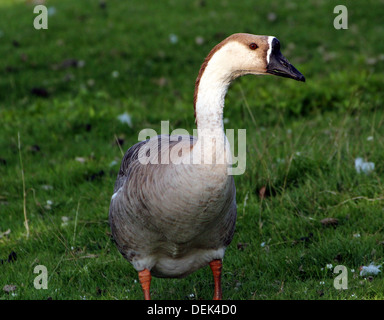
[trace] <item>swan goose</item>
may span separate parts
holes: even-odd
[[[230,243],[234,234],[236,215],[236,191],[233,177],[228,170],[231,164],[229,144],[224,133],[223,117],[224,99],[229,86],[234,79],[247,74],[262,75],[270,74],[305,81],[304,76],[281,54],[279,40],[275,37],[238,33],[230,36],[214,47],[203,62],[195,84],[194,103],[198,137],[186,136],[175,137],[163,135],[140,142],[129,148],[122,160],[110,205],[109,220],[113,237],[119,251],[137,270],[145,299],[150,299],[150,288],[151,276],[181,278],[209,264],[214,276],[214,300],[222,299],[221,280],[222,261],[226,248]],[[167,160],[176,154],[178,161],[155,161],[159,159]]]

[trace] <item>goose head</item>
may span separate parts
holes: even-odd
[[[258,75],[273,75],[292,79],[305,82],[305,77],[284,57],[280,51],[280,42],[276,37],[270,36],[263,36],[244,33],[236,33],[225,39],[214,47],[205,59],[200,69],[195,85],[194,103],[196,123],[205,126],[212,125],[213,122],[219,124],[221,120],[221,110],[224,106],[224,98],[231,82],[238,77],[249,74]]]
[[[203,63],[199,76],[201,77],[207,66],[213,67],[211,72],[221,77],[222,82],[230,82],[239,77],[247,74],[260,75],[274,75],[293,79],[299,81],[305,81],[305,77],[283,56],[280,50],[280,42],[276,37],[270,36],[262,36],[244,33],[238,33],[230,36],[221,42],[213,48]]]

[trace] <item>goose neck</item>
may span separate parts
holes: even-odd
[[[223,117],[223,113],[225,97],[230,83],[225,77],[220,77],[220,74],[214,74],[208,71],[212,68],[207,68],[196,87],[195,114],[197,127],[198,131],[201,130],[207,131],[224,132]]]

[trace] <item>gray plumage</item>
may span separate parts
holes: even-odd
[[[233,177],[226,173],[227,165],[168,164],[161,164],[161,159],[171,152],[174,147],[180,148],[181,143],[187,151],[192,150],[197,140],[195,137],[185,137],[180,141],[170,141],[170,137],[164,135],[135,144],[125,154],[118,174],[110,206],[109,219],[113,237],[120,252],[139,271],[146,268],[154,275],[160,277],[183,277],[204,266],[214,259],[222,259],[226,248],[232,239],[235,227],[236,213],[235,186]],[[159,164],[141,164],[139,149],[146,147],[153,147],[157,144],[158,154],[149,157],[159,157]],[[142,156],[148,156],[148,152],[144,152]]]

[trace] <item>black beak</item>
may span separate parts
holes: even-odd
[[[266,72],[274,75],[293,79],[299,81],[305,82],[305,77],[292,65],[289,62],[280,52],[280,45],[279,41],[275,38],[272,42],[272,49],[269,57],[269,61]]]

